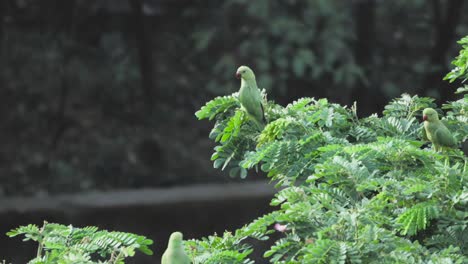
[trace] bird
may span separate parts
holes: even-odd
[[[242,107],[250,118],[257,126],[262,131],[267,122],[266,121],[264,110],[264,107],[262,103],[262,97],[259,89],[257,85],[255,75],[253,71],[247,66],[242,65],[238,68],[236,72],[236,77],[241,80],[241,84],[238,97]]]
[[[457,144],[452,134],[443,122],[439,120],[438,113],[434,109],[430,108],[425,108],[423,111],[423,116],[424,126],[423,137],[425,137],[432,142],[434,147],[435,151],[439,151],[445,148],[456,148]]]
[[[183,234],[180,232],[173,232],[170,236],[167,249],[166,250],[162,256],[161,263],[162,264],[190,264],[191,262],[190,258],[188,256],[184,250],[183,241]]]

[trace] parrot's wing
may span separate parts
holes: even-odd
[[[262,114],[262,120],[264,123],[265,125],[267,123],[265,115],[264,107],[262,103],[260,103]]]
[[[433,142],[442,146],[447,147],[456,147],[456,142],[454,138],[450,132],[445,126],[440,126],[435,132],[435,141],[437,141],[438,142]]]
[[[264,122],[265,118],[264,114],[264,110],[262,102],[262,98],[260,92],[260,91],[256,86],[248,90],[250,97],[247,98],[246,102],[245,102],[247,107],[246,108],[251,116],[252,116],[261,128],[263,129]]]
[[[265,111],[264,112],[263,98],[260,90],[257,85],[255,92],[255,98],[258,103],[259,103],[261,112],[261,116],[259,116],[259,120],[260,120],[265,124],[266,124]]]

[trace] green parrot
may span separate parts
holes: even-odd
[[[189,264],[192,262],[191,261],[187,254],[185,253],[183,245],[183,236],[181,232],[173,232],[169,238],[168,247],[164,253],[161,260],[161,264]]]
[[[236,77],[241,80],[241,84],[239,92],[239,100],[243,108],[247,114],[256,124],[260,130],[264,130],[263,129],[266,123],[264,112],[264,108],[262,102],[262,97],[259,89],[256,82],[255,76],[253,72],[249,67],[245,66],[240,66],[236,72]]]
[[[442,149],[448,147],[454,148],[457,147],[456,141],[451,133],[441,120],[439,120],[438,114],[433,108],[427,108],[423,110],[424,129],[423,134],[423,138],[426,138],[433,143],[435,151],[443,150]]]

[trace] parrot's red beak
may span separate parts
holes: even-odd
[[[237,71],[235,75],[237,79],[240,79],[241,78],[241,74],[238,72]]]
[[[427,121],[427,115],[424,115],[423,117],[423,121]]]

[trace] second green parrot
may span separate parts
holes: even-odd
[[[264,107],[262,103],[262,97],[259,89],[256,82],[255,76],[253,72],[249,67],[245,66],[240,66],[236,72],[236,77],[241,80],[241,84],[239,92],[239,100],[242,106],[245,110],[248,115],[256,124],[261,131],[265,127],[266,121],[264,113]]]
[[[447,147],[453,148],[457,147],[456,141],[453,136],[449,130],[444,124],[443,122],[439,120],[438,114],[433,108],[427,108],[423,110],[424,129],[423,133],[423,137],[425,137],[432,142],[436,151],[439,151]]]
[[[161,264],[190,264],[191,262],[190,258],[188,256],[184,250],[183,241],[183,237],[182,233],[178,232],[173,232],[175,233],[172,233],[169,239],[168,246],[162,257],[161,262]]]

